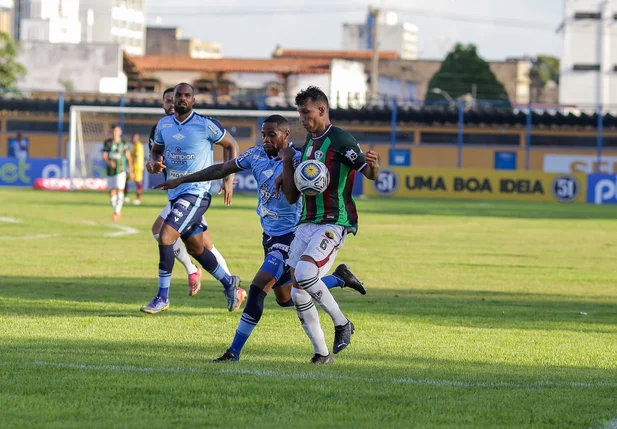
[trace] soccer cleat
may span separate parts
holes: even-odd
[[[334,360],[331,354],[329,354],[326,356],[324,356],[316,353],[310,361],[311,364],[321,365],[334,363]]]
[[[237,293],[238,297],[238,301],[237,304],[234,309],[235,310],[241,309],[240,308],[242,304],[246,299],[247,297],[247,293],[244,289],[240,288],[239,287]]]
[[[113,213],[112,215],[112,219],[114,222],[118,222],[119,221],[121,217],[120,213]]]
[[[201,269],[197,266],[197,271],[194,273],[189,275],[188,278],[188,294],[189,296],[193,296],[197,294],[200,290],[201,288],[201,280],[202,274]]]
[[[354,275],[346,264],[341,264],[335,269],[334,274],[342,279],[346,283],[341,287],[348,287],[353,289],[359,292],[360,294],[365,295],[367,291],[363,285],[362,281]]]
[[[238,291],[241,281],[238,276],[231,276],[232,281],[232,285],[229,289],[225,289],[223,292],[227,299],[227,305],[228,311],[232,311],[237,308],[239,298]]]
[[[351,340],[351,336],[355,330],[355,326],[349,319],[346,325],[335,326],[335,332],[333,348],[333,353],[336,354],[343,350],[350,344]]]
[[[163,298],[157,295],[150,303],[145,306],[141,307],[140,311],[150,314],[155,314],[160,312],[167,311],[169,306],[169,300]]]
[[[225,352],[222,356],[212,361],[213,363],[230,362],[235,362],[239,361],[239,358],[236,358],[235,354],[229,349],[225,351]]]

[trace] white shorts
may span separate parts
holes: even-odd
[[[289,257],[286,263],[294,269],[302,256],[308,256],[315,260],[319,269],[319,276],[322,277],[328,273],[334,263],[338,251],[344,244],[347,232],[343,226],[335,225],[321,225],[306,223],[299,225],[295,233],[295,237],[290,246]]]
[[[123,190],[125,189],[126,182],[127,176],[126,172],[123,172],[116,175],[111,176],[107,177],[108,190],[116,189]]]
[[[163,209],[159,215],[160,218],[166,219],[169,214],[171,210],[171,206],[169,202]],[[207,230],[208,225],[206,220],[205,215],[202,217],[202,221],[201,223],[204,228],[204,230]]]

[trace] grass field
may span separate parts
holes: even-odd
[[[105,195],[92,193],[53,193],[1,188],[0,199],[0,428],[114,428],[161,427],[289,428],[294,427],[335,428],[486,427],[617,428],[617,214],[614,207],[541,204],[386,200],[360,200],[360,232],[348,240],[337,261],[348,263],[370,289],[366,297],[344,288],[333,291],[344,312],[358,327],[351,346],[326,368],[307,364],[313,352],[293,309],[281,309],[268,296],[264,316],[237,364],[211,364],[231,342],[240,314],[226,312],[220,286],[208,278],[197,297],[187,297],[184,270],[176,264],[169,312],[151,317],[138,311],[157,291],[158,250],[149,229],[165,202],[162,193],[147,194],[144,205],[126,207],[120,229],[111,223],[111,210]],[[252,197],[237,196],[229,209],[216,197],[208,216],[214,242],[247,288],[262,260],[260,229]],[[330,319],[321,311],[322,322],[329,345],[334,334]]]

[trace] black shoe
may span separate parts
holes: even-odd
[[[351,335],[354,333],[355,327],[354,325],[349,319],[347,324],[339,326],[335,326],[335,332],[333,348],[333,353],[336,354],[343,350],[350,344],[351,340]]]
[[[353,289],[359,292],[360,294],[365,295],[367,291],[360,279],[355,276],[350,270],[348,266],[344,264],[340,264],[335,270],[334,273],[339,277],[344,280],[345,284],[341,287],[348,287]]]
[[[326,364],[330,364],[334,363],[334,360],[330,353],[326,356],[324,356],[316,353],[310,361],[311,364],[321,365]]]
[[[229,348],[222,356],[212,361],[213,363],[226,362],[234,362],[239,360],[235,355]]]

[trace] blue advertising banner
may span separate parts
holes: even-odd
[[[68,164],[66,159],[56,159],[38,158],[20,159],[12,157],[0,157],[0,186],[27,186],[32,187],[36,179],[43,178],[60,178],[68,176]]]
[[[611,174],[589,174],[587,183],[587,202],[595,204],[617,204],[617,175]]]

